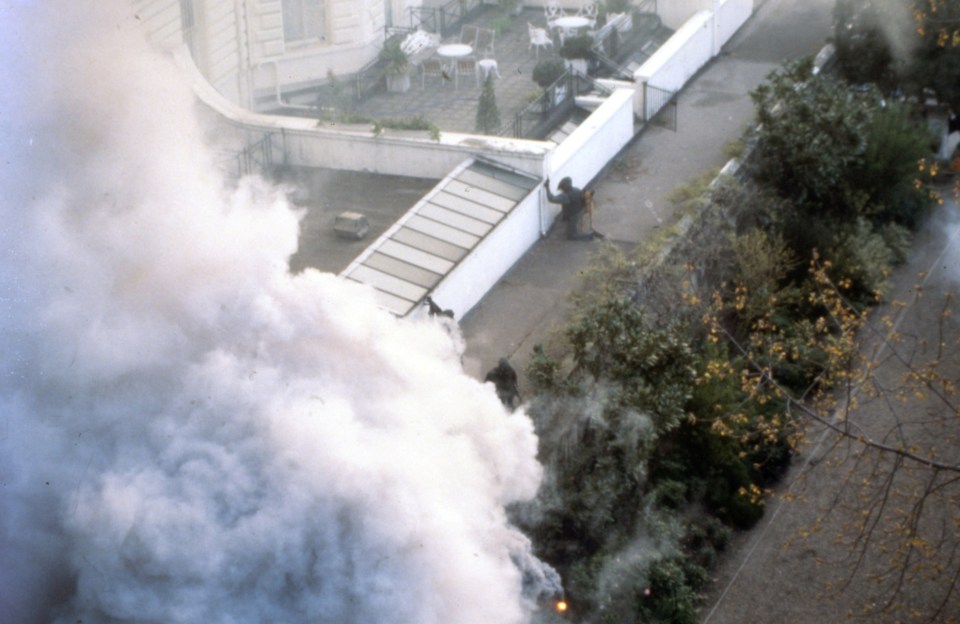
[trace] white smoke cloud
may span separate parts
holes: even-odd
[[[507,522],[503,505],[534,496],[541,474],[531,422],[520,412],[508,416],[491,390],[463,374],[448,334],[433,324],[400,321],[376,308],[368,291],[314,270],[291,276],[286,265],[297,244],[297,217],[276,190],[252,178],[231,191],[213,167],[194,116],[192,96],[170,63],[146,45],[125,2],[114,0],[56,3],[1,0],[0,5],[0,135],[4,149],[0,171],[0,332],[0,613],[11,622],[292,622],[448,624],[511,624],[527,621],[519,560],[530,567],[529,542]]]

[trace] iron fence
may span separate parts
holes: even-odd
[[[272,167],[273,163],[273,156],[272,135],[268,133],[263,136],[260,140],[246,146],[241,152],[236,155],[236,169],[238,178],[255,173],[261,173]]]
[[[648,84],[644,84],[644,121],[657,123],[671,129],[675,130],[677,121],[676,116],[676,92],[666,90],[655,87]]]
[[[444,37],[456,32],[462,23],[482,8],[483,4],[482,0],[451,0],[441,7],[409,7],[410,29],[420,29],[439,34]]]
[[[501,131],[501,135],[518,138],[541,139],[546,137],[574,112],[576,105],[575,99],[578,94],[595,91],[609,94],[610,90],[602,87],[588,77],[576,72],[567,72],[549,86],[534,100],[514,116],[514,121]]]

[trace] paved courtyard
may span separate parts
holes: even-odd
[[[531,47],[527,24],[540,28],[547,28],[545,12],[538,8],[526,8],[518,15],[506,20],[497,5],[486,5],[466,19],[468,24],[496,31],[492,54],[474,55],[475,60],[492,59],[497,62],[499,77],[494,79],[496,101],[502,125],[497,133],[513,135],[513,124],[516,114],[523,110],[543,92],[531,77],[538,61],[560,58],[556,45],[539,49]],[[423,77],[418,64],[411,71],[411,87],[405,92],[387,92],[382,86],[361,102],[354,104],[353,113],[363,117],[396,121],[419,119],[432,123],[442,131],[470,133],[476,132],[476,117],[482,86],[475,76]],[[673,32],[661,26],[658,20],[651,26],[634,28],[633,48],[644,47],[643,58],[648,56]],[[319,98],[316,93],[301,93],[295,96],[301,107],[276,112],[301,116],[319,114],[302,108],[303,103],[312,104]],[[441,44],[457,42],[460,34],[459,29],[443,38]],[[429,54],[417,54],[413,60],[420,61]]]
[[[427,77],[424,82],[417,67],[412,73],[411,88],[405,93],[380,92],[360,105],[357,112],[366,116],[402,119],[420,117],[433,123],[444,131],[473,133],[476,129],[476,118],[479,100],[482,89],[474,78],[460,75],[456,87],[453,79]],[[542,89],[532,80],[532,72],[538,61],[549,58],[559,58],[555,49],[545,48],[538,53],[529,46],[528,22],[538,27],[547,27],[543,10],[527,9],[511,20],[509,29],[496,34],[493,54],[488,57],[497,60],[500,78],[494,80],[497,105],[503,126],[512,123],[513,116],[539,95]],[[494,5],[482,9],[470,23],[483,28],[493,28],[500,12]],[[456,39],[455,35],[444,39],[444,43]]]

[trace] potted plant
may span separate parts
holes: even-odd
[[[593,38],[588,35],[581,35],[567,38],[559,49],[558,53],[562,58],[566,59],[568,68],[581,74],[586,75],[588,70],[589,62],[594,58],[593,45]]]
[[[497,106],[492,74],[488,75],[484,83],[483,89],[479,100],[476,118],[476,130],[485,134],[490,134],[500,127],[501,123],[500,114]]]
[[[566,71],[566,64],[562,60],[553,58],[541,61],[534,67],[532,74],[532,78],[540,87],[544,89],[548,87],[558,80]]]
[[[380,54],[380,59],[383,61],[388,91],[395,92],[406,92],[410,87],[410,61],[408,56],[401,47],[399,41],[388,41],[384,46]]]

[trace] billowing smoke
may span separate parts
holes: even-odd
[[[908,64],[912,53],[920,40],[916,32],[916,26],[909,3],[902,0],[876,0],[871,4],[867,5],[867,9],[860,15],[859,19],[865,20],[865,25],[874,28],[883,35],[889,45],[890,51],[896,63],[903,65]]]
[[[297,244],[297,218],[277,191],[253,179],[231,188],[218,176],[203,145],[191,95],[170,63],[146,44],[125,1],[0,2],[0,135],[2,139],[0,256],[0,620],[13,623],[140,622],[291,622],[449,624],[514,624],[528,619],[521,586],[545,575],[527,553],[529,542],[507,522],[503,505],[534,495],[541,476],[531,423],[521,412],[507,415],[491,389],[464,375],[448,334],[429,322],[403,322],[375,308],[369,292],[313,270],[291,276],[286,265]]]

